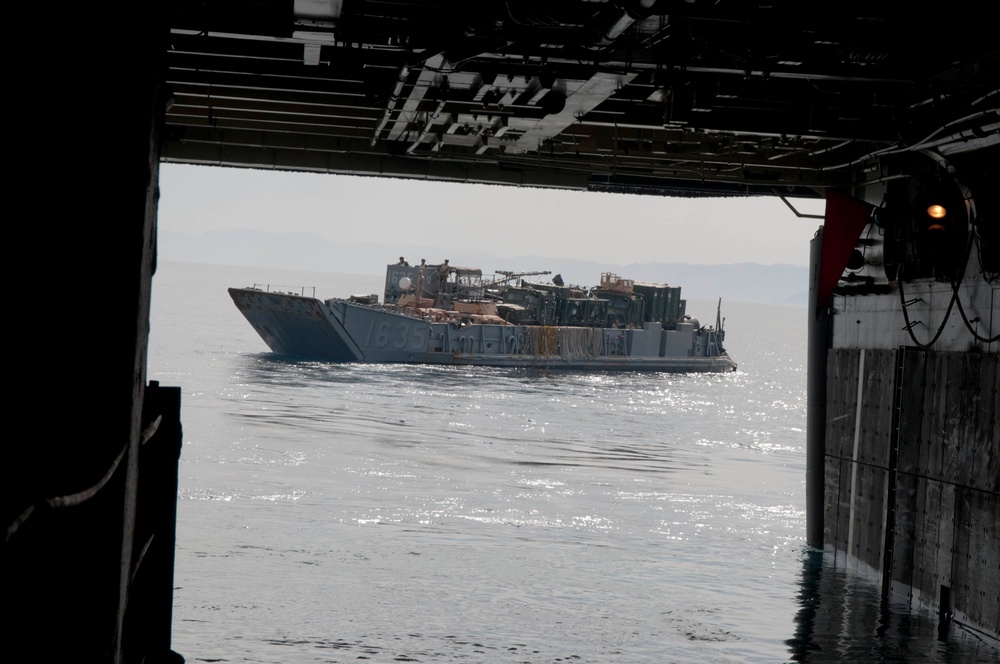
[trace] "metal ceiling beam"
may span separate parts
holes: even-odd
[[[167,159],[204,162],[350,172],[349,160],[385,171],[449,177],[458,163],[465,179],[479,168],[487,179],[503,168],[533,173],[532,182],[563,177],[615,178],[624,173],[645,177],[644,182],[689,180],[691,189],[724,185],[846,186],[866,178],[864,169],[882,155],[924,148],[946,154],[979,146],[995,123],[997,50],[974,36],[982,26],[969,26],[955,13],[931,19],[851,0],[834,10],[783,0],[767,3],[637,2],[623,12],[622,3],[539,0],[470,5],[449,0],[404,3],[373,0],[310,4],[308,0],[236,4],[231,0],[181,0],[173,5],[166,75],[173,102],[167,114]],[[934,33],[918,32],[934,23]]]

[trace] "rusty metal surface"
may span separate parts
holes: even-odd
[[[914,603],[938,607],[942,587],[948,588],[949,605],[944,610],[960,612],[959,618],[996,637],[1000,630],[997,608],[1000,604],[1000,573],[995,562],[1000,542],[995,465],[1000,449],[995,429],[989,429],[995,402],[997,354],[905,351],[901,387],[894,372],[896,351],[838,349],[830,352],[828,389],[826,544],[846,556],[846,565],[864,564],[888,574],[887,585]],[[894,388],[900,388],[898,457],[886,456],[883,426],[874,423],[884,420],[884,401]],[[857,432],[844,423],[855,411],[864,426]],[[858,381],[859,353],[865,353],[864,380]],[[860,394],[855,387],[860,384],[867,386]],[[895,478],[893,488],[885,483]]]

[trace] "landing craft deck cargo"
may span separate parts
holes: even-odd
[[[525,278],[551,274],[547,272],[526,273],[498,272],[491,281],[484,282],[480,269],[450,266],[447,262],[437,265],[388,265],[382,304],[376,294],[321,300],[303,293],[276,292],[260,287],[228,289],[232,300],[273,352],[338,362],[370,362],[492,366],[499,367],[585,370],[635,370],[677,372],[718,372],[735,370],[736,365],[723,348],[725,334],[720,302],[714,326],[705,326],[686,314],[686,302],[680,298],[680,288],[664,284],[637,282],[604,272],[599,287],[588,289],[565,285],[558,274],[548,283],[535,283]]]

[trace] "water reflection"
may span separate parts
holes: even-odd
[[[795,617],[796,630],[793,637],[787,640],[791,661],[818,664],[853,662],[962,664],[972,662],[1000,662],[1000,645],[956,624],[947,625],[940,629],[936,615],[923,608],[911,608],[904,600],[883,601],[877,581],[859,572],[836,565],[832,556],[811,548],[803,554],[801,579],[797,599],[800,608]]]
[[[161,268],[154,315],[175,323],[178,336],[151,344],[150,376],[184,385],[185,448],[181,459],[173,645],[191,661],[298,662],[326,661],[613,662],[641,663],[932,662],[999,661],[993,651],[953,630],[946,641],[937,641],[935,617],[880,605],[878,584],[826,563],[819,552],[804,553],[804,330],[799,309],[754,305],[733,318],[731,349],[742,371],[721,375],[527,373],[522,370],[290,361],[268,353],[247,353],[263,344],[230,304],[199,297],[213,273],[190,280],[191,289],[163,290],[171,271]],[[234,279],[223,274],[219,292]]]

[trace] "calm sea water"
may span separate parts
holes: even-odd
[[[877,585],[863,573],[839,568],[804,545],[805,309],[724,302],[729,349],[741,370],[723,375],[525,373],[511,370],[285,362],[273,357],[233,305],[225,288],[263,282],[291,287],[316,285],[319,297],[381,291],[382,278],[163,263],[154,281],[149,379],[183,387],[184,442],[180,470],[172,647],[192,662],[933,662],[999,661],[996,649],[957,629],[941,641],[932,616],[900,606],[879,606]],[[688,302],[689,313],[712,320],[715,302]]]

